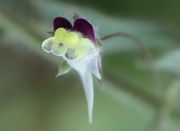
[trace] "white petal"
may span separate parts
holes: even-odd
[[[89,67],[93,74],[99,79],[101,79],[101,61],[99,56],[96,57],[95,55],[93,59],[92,57],[91,63],[89,63]]]
[[[51,53],[51,48],[53,43],[52,39],[53,41],[53,37],[51,37],[43,41],[42,46],[42,48],[45,52],[50,53]]]
[[[91,58],[90,55],[85,57],[84,57],[77,61],[68,61],[71,66],[72,67],[79,73],[83,86],[85,93],[87,102],[88,110],[89,122],[92,123],[93,108],[94,98],[94,91],[92,75],[92,71],[90,70],[88,64],[89,66],[89,58]]]
[[[94,94],[93,81],[91,72],[87,70],[85,70],[82,72],[83,71],[79,72],[83,86],[85,93],[87,101],[88,109],[89,122],[92,123],[93,108],[94,100]]]
[[[88,111],[89,118],[89,122],[92,123],[93,108],[94,100],[94,92],[93,81],[92,74],[94,73],[97,78],[101,79],[100,68],[100,58],[98,54],[100,53],[93,49],[89,52],[89,53],[77,60],[69,60],[65,57],[62,57],[68,62],[70,66],[76,70],[79,74],[82,82],[86,97],[87,101]]]

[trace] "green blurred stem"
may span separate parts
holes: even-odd
[[[176,107],[176,102],[175,102],[178,98],[178,97],[180,90],[180,84],[179,80],[175,80],[167,89],[165,94],[164,95],[163,99],[163,103],[160,109],[156,111],[155,117],[153,121],[155,121],[154,124],[154,126],[149,130],[152,131],[165,131],[167,127],[168,120],[170,119],[170,115],[173,111],[174,107]]]

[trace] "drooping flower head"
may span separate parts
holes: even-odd
[[[56,17],[53,22],[53,36],[52,36],[44,41],[43,40],[42,46],[43,50],[48,53],[52,53],[53,55],[61,57],[64,59],[64,63],[61,64],[57,76],[67,73],[70,69],[71,68],[75,69],[79,74],[84,88],[87,100],[89,116],[89,121],[92,122],[92,118],[93,106],[94,96],[92,75],[94,75],[99,79],[101,79],[100,68],[101,70],[100,50],[97,44],[95,33],[93,26],[86,20],[82,18],[78,18],[74,20],[72,25],[66,18],[60,17]]]

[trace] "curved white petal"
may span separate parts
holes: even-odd
[[[43,41],[42,45],[42,49],[47,53],[51,53],[51,49],[52,51],[51,47],[52,49],[53,39],[55,38],[51,37]]]
[[[86,55],[77,60],[68,60],[65,56],[64,59],[68,62],[70,66],[76,70],[79,74],[82,82],[86,97],[88,110],[89,122],[92,123],[93,108],[94,100],[94,93],[93,80],[92,76],[93,74],[99,79],[101,79],[100,68],[100,59],[99,52],[96,51],[98,50],[92,49]]]
[[[89,122],[92,123],[93,110],[94,98],[94,92],[93,81],[91,72],[87,70],[83,71],[85,72],[80,71],[82,72],[79,72],[83,86],[85,93],[87,102],[88,110]]]
[[[99,56],[94,56],[94,58],[92,58],[91,62],[89,64],[89,68],[96,77],[96,78],[101,79],[101,61]]]

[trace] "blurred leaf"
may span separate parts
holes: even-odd
[[[41,46],[41,41],[35,38],[30,33],[25,30],[19,25],[16,23],[11,19],[7,17],[0,13],[0,27],[5,30],[5,34],[4,37],[9,40],[12,42],[10,42],[13,47],[16,43],[20,42],[22,46],[23,46],[35,53],[41,56],[42,57],[47,59],[51,61],[52,62],[57,62],[57,59],[55,59],[56,57],[51,56],[42,51]],[[16,46],[18,47],[17,44]]]
[[[166,54],[160,58],[156,60],[155,65],[154,63],[155,68],[159,69],[158,70],[166,72],[171,74],[180,75],[180,50],[176,50],[172,51]]]

